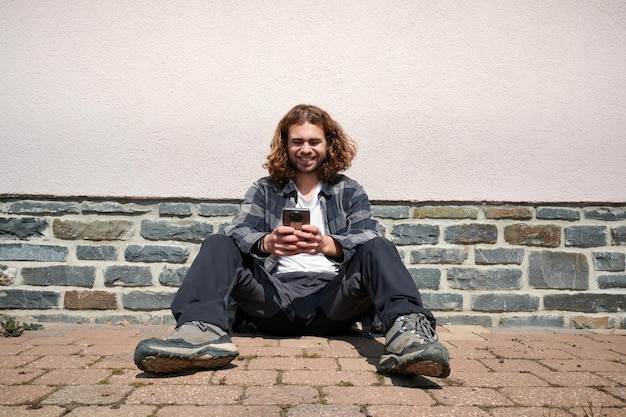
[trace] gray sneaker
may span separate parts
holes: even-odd
[[[213,369],[225,366],[240,354],[228,334],[218,326],[198,321],[192,321],[177,327],[171,335],[165,340],[155,339],[142,340],[135,349],[134,362],[144,372],[157,374],[174,373],[189,369]]]
[[[387,332],[385,349],[378,366],[378,370],[382,372],[391,372],[408,375],[422,375],[441,378],[447,377],[450,373],[449,354],[447,348],[438,341],[438,337],[429,320],[422,314],[413,314],[398,317],[392,327]]]

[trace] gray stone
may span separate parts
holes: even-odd
[[[0,239],[21,240],[35,239],[44,237],[45,231],[49,223],[45,219],[39,218],[28,217],[26,218],[0,218]]]
[[[469,256],[465,250],[456,248],[448,248],[430,247],[427,248],[412,250],[410,256],[410,262],[413,264],[462,264],[465,259]]]
[[[113,260],[117,259],[117,248],[114,246],[85,246],[79,245],[76,250],[76,255],[79,260]]]
[[[129,310],[138,310],[147,311],[169,309],[176,293],[168,292],[140,291],[136,290],[122,295],[122,303],[124,307]]]
[[[393,243],[399,245],[422,244],[434,244],[438,243],[440,231],[438,226],[426,224],[399,224],[393,226],[391,232]]]
[[[626,270],[626,254],[622,253],[608,252],[594,252],[594,263],[596,271],[605,271],[618,272]]]
[[[88,221],[66,220],[55,219],[53,223],[53,231],[56,238],[67,240],[91,240],[95,241],[112,240],[128,240],[132,235],[132,230],[133,222],[126,220],[94,220]]]
[[[622,207],[604,207],[600,208],[596,208],[584,209],[585,217],[589,219],[608,221],[617,221],[626,219],[626,208]]]
[[[159,214],[160,216],[181,217],[188,217],[192,215],[192,211],[190,203],[162,203],[158,205]]]
[[[565,228],[565,246],[586,247],[590,247],[605,246],[607,243],[607,228],[604,226],[573,226]]]
[[[0,260],[27,261],[37,261],[62,262],[66,260],[68,254],[68,250],[66,247],[58,246],[36,245],[30,244],[2,244],[0,247]]]
[[[539,306],[540,299],[539,297],[526,294],[483,294],[472,296],[472,310],[487,312],[498,312],[521,311],[536,311]]]
[[[230,224],[230,222],[223,222],[219,224],[216,234],[220,234],[223,235],[225,234],[225,230]]]
[[[0,285],[5,286],[7,286],[13,284],[15,280],[16,273],[16,269],[5,265],[0,265]]]
[[[418,289],[431,289],[435,290],[439,289],[441,278],[441,272],[439,269],[423,268],[407,268],[412,277]]]
[[[613,243],[613,245],[622,245],[626,244],[626,226],[619,226],[621,227],[612,228],[611,231]]]
[[[114,265],[104,268],[104,283],[106,287],[117,286],[137,287],[140,286],[148,286],[152,284],[152,275],[149,267],[144,266]]]
[[[499,327],[517,327],[526,328],[530,327],[539,328],[563,328],[564,324],[564,319],[562,315],[536,315],[535,314],[528,316],[506,316],[501,318],[499,322]]]
[[[463,295],[454,293],[440,293],[422,292],[421,296],[425,307],[434,311],[461,311],[463,308]]]
[[[462,268],[450,268],[448,272],[448,281],[450,288],[469,290],[492,290],[515,289],[521,289],[522,270],[517,269],[500,268],[494,269]]]
[[[224,203],[203,203],[198,206],[198,215],[204,217],[234,216],[239,213],[240,209],[240,204]]]
[[[507,243],[514,245],[539,246],[542,247],[557,247],[560,245],[561,233],[560,227],[553,225],[536,225],[532,226],[527,224],[513,224],[505,227],[504,236]]]
[[[92,287],[95,279],[95,267],[86,266],[55,265],[57,266],[37,267],[24,267],[21,272],[24,284],[28,285],[47,286],[69,286]]]
[[[477,219],[478,215],[478,209],[473,207],[455,206],[424,206],[420,207],[413,208],[413,217],[421,219],[425,218],[438,219]]]
[[[53,291],[35,291],[16,289],[0,289],[0,309],[47,309],[59,307],[60,294]]]
[[[559,252],[542,251],[540,252],[531,252],[529,260],[529,283],[532,287],[539,288],[562,289],[585,290],[589,288],[589,265],[586,256],[581,253]]]
[[[169,246],[146,246],[132,245],[127,247],[125,254],[125,259],[130,262],[159,262],[184,263],[187,261],[189,254],[189,250],[185,248]]]
[[[374,216],[375,217],[386,219],[405,219],[409,218],[409,206],[374,205],[371,209]]]
[[[188,267],[174,268],[170,266],[164,266],[159,276],[159,281],[161,285],[173,287],[180,287],[189,269]]]
[[[115,215],[119,214],[132,215],[139,215],[151,212],[151,208],[133,203],[127,204],[123,204],[116,202],[86,202],[82,204],[82,210],[84,214],[94,213],[104,215]]]
[[[578,210],[562,208],[546,207],[537,208],[537,219],[548,220],[558,220],[575,221],[580,219],[580,214]]]
[[[148,240],[175,240],[179,241],[200,243],[208,236],[212,234],[213,230],[213,225],[209,223],[204,223],[189,221],[157,221],[143,220],[141,224],[141,236]]]
[[[444,238],[446,242],[456,244],[468,244],[489,243],[491,244],[496,243],[498,233],[496,225],[486,224],[465,224],[463,225],[458,225],[450,226],[445,228],[445,236]]]
[[[479,265],[508,264],[514,264],[521,265],[524,258],[524,249],[516,249],[498,248],[494,249],[476,248],[475,251],[475,263]]]
[[[457,314],[448,316],[440,314],[437,315],[437,325],[463,325],[480,326],[488,328],[493,326],[493,319],[490,317],[492,316],[471,314],[465,315]]]
[[[577,293],[573,294],[548,294],[544,296],[544,309],[549,310],[558,310],[579,312],[586,313],[590,313],[623,312],[626,308],[626,297],[622,294],[590,293]]]
[[[626,275],[621,274],[619,275],[600,275],[598,278],[598,284],[600,289],[626,288]]]
[[[27,201],[18,201],[7,205],[7,213],[12,214],[24,214],[47,215],[77,214],[81,212],[77,203],[55,202]]]

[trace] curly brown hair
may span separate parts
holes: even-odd
[[[271,142],[271,151],[264,166],[268,170],[270,175],[277,186],[282,187],[295,176],[296,170],[288,156],[287,143],[289,130],[292,126],[302,124],[307,122],[320,127],[324,132],[327,143],[326,157],[319,168],[320,180],[332,183],[339,179],[340,173],[350,167],[352,161],[356,155],[357,145],[343,130],[341,126],[325,111],[317,106],[301,104],[294,107],[282,118],[277,127]]]

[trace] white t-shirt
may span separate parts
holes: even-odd
[[[297,272],[320,272],[337,274],[339,270],[339,265],[332,261],[322,254],[313,255],[307,254],[299,254],[297,255],[280,257],[276,269],[277,274]],[[308,208],[310,211],[310,223],[319,228],[322,235],[326,235],[325,221],[318,195],[321,190],[321,182],[314,191],[313,196],[310,200],[306,200],[299,190],[298,193],[296,208]]]

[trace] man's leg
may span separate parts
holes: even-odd
[[[364,244],[358,249],[347,268],[337,279],[329,284],[320,302],[320,310],[333,323],[340,323],[356,318],[373,305],[381,321],[387,338],[385,354],[381,358],[379,370],[410,374],[420,374],[445,378],[449,373],[449,356],[446,348],[437,341],[435,318],[429,310],[424,307],[419,292],[393,244],[385,238],[376,238]]]

